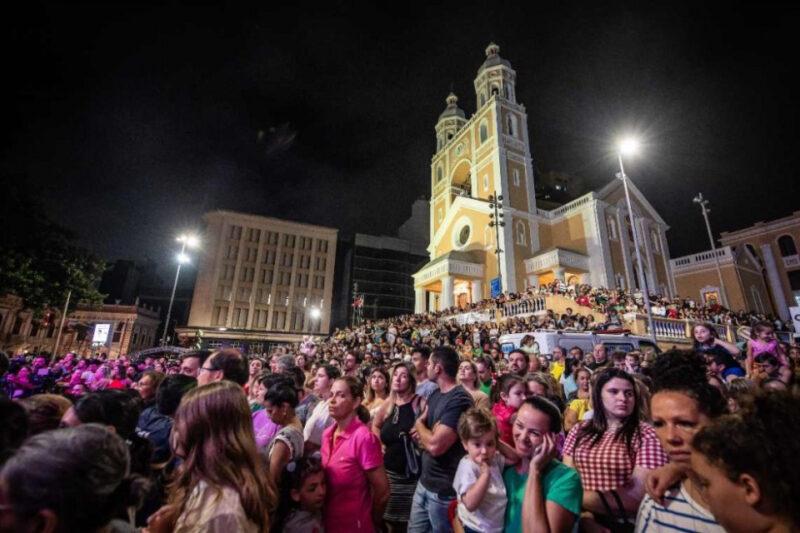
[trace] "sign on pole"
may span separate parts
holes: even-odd
[[[111,324],[95,324],[95,326],[92,341],[93,344],[104,344],[107,342],[110,330]]]
[[[501,279],[500,277],[496,277],[490,281],[491,295],[492,298],[497,298],[502,294],[502,290]]]
[[[795,333],[796,338],[800,333],[800,307],[789,307],[790,315],[793,321]]]

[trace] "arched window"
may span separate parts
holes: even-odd
[[[480,144],[486,141],[488,137],[488,125],[485,121],[480,124],[479,133]]]
[[[438,182],[442,180],[443,178],[443,170],[441,166],[439,166],[436,171],[436,181]]]
[[[484,94],[481,94],[480,97],[480,106],[482,107],[484,106],[486,102],[486,98]]]
[[[513,136],[511,137],[515,136],[516,132],[516,118],[513,114],[509,114],[507,118],[507,129],[508,135]]]
[[[518,169],[514,169],[513,172],[513,180],[514,186],[520,186],[520,174]]]
[[[516,228],[517,237],[516,241],[518,245],[525,245],[527,241],[525,231],[525,226],[523,221],[517,221]]]
[[[504,91],[504,95],[506,99],[509,99],[509,89],[508,85],[504,85],[503,87]]]
[[[778,244],[780,252],[782,257],[785,257],[797,255],[797,250],[794,239],[789,235],[782,235],[778,240]]]
[[[499,94],[499,89],[496,85],[492,85],[491,89],[491,93],[494,97],[495,96]]]

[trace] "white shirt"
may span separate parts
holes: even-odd
[[[637,515],[635,532],[642,533],[688,531],[703,533],[722,533],[726,531],[716,521],[712,514],[692,499],[682,482],[680,488],[668,491],[665,495],[665,506],[658,504],[648,496],[642,501]]]
[[[483,533],[501,533],[504,528],[505,513],[508,500],[504,481],[502,477],[502,469],[504,465],[503,457],[497,452],[490,467],[490,479],[488,488],[478,508],[473,511],[468,511],[461,501],[467,490],[475,484],[480,474],[480,467],[467,456],[463,457],[460,462],[454,478],[453,485],[459,502],[457,510],[459,518],[465,526]]]
[[[307,420],[303,430],[304,441],[313,443],[320,447],[324,430],[334,422],[329,413],[329,400],[324,400],[317,403]]]

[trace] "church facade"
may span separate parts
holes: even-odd
[[[640,270],[646,277],[651,292],[672,296],[675,292],[666,237],[667,225],[638,189],[629,182],[634,214],[633,222],[628,218],[622,183],[617,178],[598,191],[593,191],[553,210],[538,209],[536,204],[533,168],[525,107],[515,99],[517,75],[509,62],[500,57],[498,45],[490,44],[474,82],[477,110],[468,120],[458,105],[458,98],[452,93],[446,98],[447,106],[436,124],[436,151],[431,162],[430,233],[428,249],[430,261],[414,274],[415,310],[420,312],[465,306],[491,296],[491,284],[499,282],[504,292],[517,292],[558,279],[601,287],[639,288]],[[633,241],[634,229],[638,236],[643,265],[638,266]],[[495,204],[502,224],[494,227]]]

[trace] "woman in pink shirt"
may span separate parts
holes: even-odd
[[[327,486],[327,495],[323,514],[326,533],[372,532],[378,530],[389,494],[388,480],[384,468],[380,441],[365,423],[369,418],[369,412],[360,404],[363,397],[363,386],[357,378],[346,376],[335,381],[331,389],[331,397],[329,401],[329,413],[336,423],[327,428],[323,434],[321,451]]]

